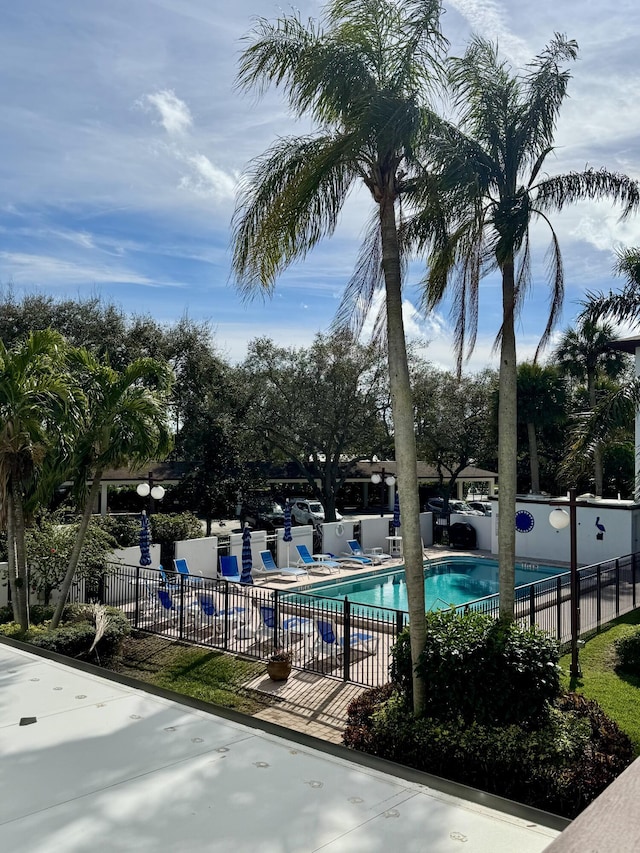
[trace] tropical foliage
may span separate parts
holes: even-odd
[[[530,225],[537,219],[551,228],[550,273],[551,307],[540,345],[546,344],[558,318],[563,296],[564,275],[558,238],[548,216],[581,199],[609,198],[621,204],[625,215],[637,207],[640,197],[637,185],[627,177],[601,169],[550,176],[541,171],[553,147],[554,131],[570,78],[566,65],[577,58],[577,44],[557,34],[541,54],[534,58],[523,73],[515,72],[499,55],[497,46],[481,38],[474,38],[462,57],[449,60],[449,79],[459,117],[458,126],[444,123],[434,138],[433,153],[442,187],[449,195],[449,226],[445,229],[425,228],[435,218],[430,197],[425,198],[425,210],[408,229],[408,239],[422,237],[422,245],[433,247],[429,268],[427,306],[437,305],[451,288],[457,324],[457,345],[460,364],[467,341],[471,349],[475,342],[480,281],[485,274],[498,270],[502,289],[502,319],[497,341],[500,348],[500,366],[498,462],[501,506],[498,534],[501,615],[509,619],[513,616],[514,598],[516,462],[517,432],[517,378],[515,322],[531,283]]]
[[[423,151],[432,114],[424,97],[430,90],[444,42],[440,29],[441,4],[435,0],[332,0],[324,9],[326,27],[303,23],[297,15],[283,16],[274,24],[260,18],[240,59],[239,86],[262,93],[270,84],[282,88],[294,115],[311,119],[316,130],[307,136],[282,138],[252,164],[241,185],[233,227],[234,271],[241,289],[249,295],[272,292],[278,275],[292,262],[303,258],[323,238],[333,234],[349,190],[358,183],[369,189],[375,212],[356,273],[348,286],[339,319],[346,323],[370,306],[377,286],[384,283],[388,361],[399,491],[403,510],[403,538],[413,649],[416,659],[424,640],[424,597],[413,410],[402,311],[402,254],[396,213],[401,199],[409,194],[423,175],[418,152]],[[418,714],[424,700],[424,685],[415,684],[415,709]]]

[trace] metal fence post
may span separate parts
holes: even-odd
[[[138,628],[139,620],[139,610],[140,608],[139,595],[140,567],[141,566],[136,566],[135,579],[135,599],[134,620],[134,624],[135,628]]]
[[[348,597],[344,597],[343,616],[344,621],[343,628],[343,679],[345,682],[350,680],[350,660],[351,654],[350,635],[351,631],[350,618],[350,604]]]
[[[529,587],[529,608],[530,612],[529,615],[530,623],[530,627],[533,627],[535,624],[535,588],[532,583]]]
[[[181,573],[179,574],[180,580],[180,599],[179,622],[179,639],[183,640],[184,628],[184,584],[185,576]]]
[[[557,638],[559,644],[562,640],[562,578],[559,574],[556,579],[556,594]]]
[[[620,574],[619,561],[617,557],[615,560],[615,596],[616,616],[620,616]]]
[[[278,591],[276,588],[273,592],[274,606],[274,631],[273,635],[274,639],[274,650],[279,648],[279,632],[278,628],[279,622],[279,602]]]
[[[598,630],[600,629],[601,623],[601,571],[602,566],[599,562],[596,567],[596,625]]]
[[[636,553],[631,554],[632,581],[632,606],[634,610],[636,606]]]

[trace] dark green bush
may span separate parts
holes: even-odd
[[[474,721],[486,725],[507,725],[511,723],[536,727],[545,711],[546,705],[560,694],[558,651],[556,642],[536,628],[523,629],[515,622],[501,622],[477,613],[457,614],[453,610],[426,614],[427,636],[425,648],[418,663],[418,672],[425,680],[427,686],[426,715],[446,721],[460,717],[467,723]],[[409,632],[406,628],[399,637],[393,649],[391,679],[410,702],[412,692]]]
[[[547,706],[538,727],[528,731],[517,725],[489,726],[474,722],[468,725],[461,718],[444,721],[428,717],[415,719],[402,696],[396,692],[385,699],[385,690],[367,692],[349,706],[344,742],[348,746],[434,774],[569,817],[575,816],[590,802],[630,763],[632,755],[629,741],[603,713],[596,703],[572,695],[565,697],[557,707]]]
[[[95,655],[102,662],[112,659],[119,653],[123,640],[131,631],[130,625],[125,615],[118,608],[106,607],[107,624],[103,634],[90,657],[89,651],[96,634],[95,616],[96,610],[90,605],[70,604],[65,606],[61,624],[57,629],[51,630],[46,621],[33,619],[29,631],[23,635],[17,622],[8,621],[0,626],[0,634],[22,640],[35,646],[57,652],[68,656],[87,659]],[[40,608],[45,619],[51,619],[53,608]]]
[[[177,541],[202,537],[202,524],[193,513],[185,512],[171,515],[159,514],[152,515],[150,521],[151,525],[152,541],[157,544],[171,544]]]
[[[103,516],[96,516],[92,519],[92,523],[106,531],[114,540],[117,548],[124,548],[138,545],[140,536],[140,518],[133,517],[125,515],[105,515]]]
[[[633,675],[640,676],[640,630],[637,630],[627,636],[618,639],[613,643],[618,657],[618,669]]]

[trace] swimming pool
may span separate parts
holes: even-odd
[[[425,562],[425,596],[427,609],[442,609],[452,605],[458,605],[499,592],[497,561],[485,558],[451,557]],[[348,596],[350,602],[371,607],[383,607],[407,611],[408,607],[404,570],[400,568],[386,572],[370,573],[343,580],[318,584],[309,589],[309,593],[328,599],[343,599]],[[516,564],[516,586],[548,579],[568,571],[568,569],[546,565],[528,564]]]

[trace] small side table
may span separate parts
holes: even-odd
[[[402,542],[402,536],[389,536],[385,539],[389,542],[389,554],[393,557],[401,557],[403,553]]]

